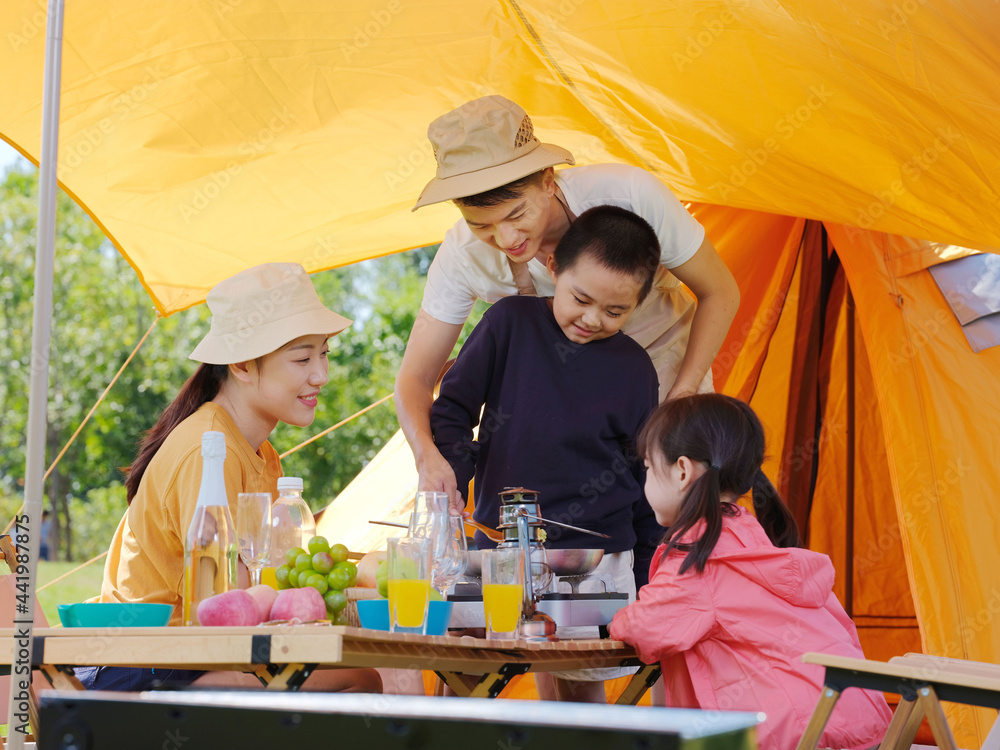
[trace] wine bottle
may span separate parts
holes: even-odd
[[[237,538],[227,499],[224,477],[224,464],[226,452],[225,439],[223,432],[207,431],[202,436],[202,453],[203,465],[201,483],[195,509],[186,537],[184,555],[183,624],[197,626],[197,607],[202,600],[235,587],[237,582]]]

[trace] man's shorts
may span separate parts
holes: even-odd
[[[627,550],[619,553],[606,553],[598,566],[591,575],[605,579],[607,591],[615,591],[628,594],[630,603],[636,601],[636,591],[633,570],[633,551]],[[596,667],[592,668],[551,672],[552,676],[571,681],[591,682],[602,681],[632,675],[637,671],[638,667]],[[599,651],[594,659],[600,659]]]

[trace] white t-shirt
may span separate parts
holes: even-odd
[[[614,205],[631,210],[651,224],[661,242],[661,262],[664,269],[674,268],[690,260],[704,241],[705,230],[660,180],[646,170],[625,165],[604,164],[556,170],[556,180],[574,216],[598,205]],[[464,220],[459,220],[447,233],[429,269],[421,308],[433,318],[451,324],[464,324],[478,298],[490,303],[519,292],[504,254],[477,239]],[[648,351],[659,374],[661,399],[672,384],[686,348],[695,302],[672,274],[662,269],[657,276],[654,290],[622,329]],[[553,296],[554,285],[544,263],[534,258],[526,264],[538,296]],[[700,390],[712,390],[710,372]]]

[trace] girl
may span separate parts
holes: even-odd
[[[353,322],[327,309],[320,301],[303,266],[291,263],[271,263],[248,269],[218,284],[206,297],[212,316],[211,329],[189,357],[201,364],[143,440],[126,478],[128,508],[111,542],[99,602],[161,602],[176,605],[171,624],[180,624],[184,542],[198,495],[202,467],[201,436],[207,430],[221,431],[226,435],[225,483],[234,519],[236,495],[242,491],[274,491],[282,472],[278,455],[267,439],[279,421],[305,427],[313,421],[319,392],[328,379],[327,340]],[[87,689],[143,690],[166,681],[180,686],[198,679],[199,685],[260,686],[255,677],[231,673],[202,674],[188,670],[158,671],[116,667],[87,667],[76,670]],[[305,685],[311,689],[380,692],[381,683],[374,670],[334,670],[315,673]]]
[[[616,613],[610,628],[611,636],[634,645],[644,662],[661,661],[668,705],[707,709],[764,711],[767,717],[758,730],[761,749],[782,750],[795,747],[806,727],[822,687],[823,667],[801,663],[804,652],[819,652],[864,658],[854,626],[833,593],[834,570],[828,556],[802,549],[794,519],[763,472],[764,438],[762,426],[749,405],[720,394],[700,394],[662,403],[640,433],[639,450],[647,465],[646,496],[660,525],[669,529],[651,565],[649,584],[641,590],[639,600]],[[853,689],[844,694],[823,735],[820,745],[831,748],[868,748],[881,741],[891,716],[881,693]],[[735,502],[752,489],[756,518]]]

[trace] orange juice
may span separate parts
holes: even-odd
[[[263,567],[260,572],[260,583],[271,587],[277,589],[278,585],[275,572],[276,568],[274,567]]]
[[[428,606],[430,583],[429,579],[388,579],[388,594],[390,618],[390,623],[394,619],[397,626],[411,628],[423,627]]]
[[[486,619],[487,625],[495,632],[510,632],[516,629],[520,618],[523,593],[521,584],[496,584],[490,583],[482,586]]]

